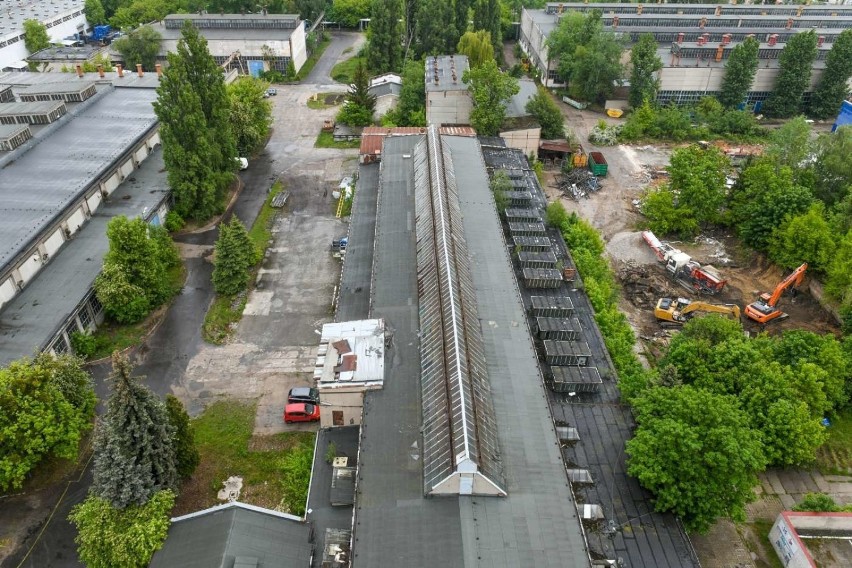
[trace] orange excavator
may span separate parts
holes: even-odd
[[[752,320],[760,324],[765,324],[779,318],[787,317],[787,315],[775,306],[776,305],[784,291],[791,287],[797,287],[802,283],[807,266],[807,263],[800,266],[791,274],[779,283],[775,288],[772,294],[764,293],[753,303],[745,307],[745,315]]]

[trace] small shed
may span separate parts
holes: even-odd
[[[523,268],[524,283],[527,289],[536,289],[540,288],[549,289],[557,288],[561,286],[563,281],[561,272],[557,270],[553,269]]]
[[[552,387],[555,392],[565,393],[569,392],[582,393],[590,393],[597,392],[602,384],[602,380],[599,372],[596,367],[566,366],[552,366],[551,370],[553,377]]]
[[[591,352],[587,343],[582,341],[575,342],[571,341],[545,340],[544,342],[545,360],[547,364],[554,366],[587,366],[590,362],[591,356]]]
[[[572,302],[570,298],[566,296],[531,296],[531,314],[535,317],[570,318],[575,316],[575,310]]]
[[[550,339],[557,340],[576,341],[581,338],[582,332],[579,319],[575,317],[568,318],[554,317],[536,317],[536,334],[539,339]]]
[[[556,269],[558,262],[559,262],[555,254],[551,251],[538,252],[520,251],[518,254],[518,258],[521,268],[543,268]]]

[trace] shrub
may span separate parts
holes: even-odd
[[[176,211],[172,210],[167,213],[164,225],[166,229],[170,232],[175,232],[180,230],[185,225],[185,221]]]
[[[71,344],[74,353],[78,356],[84,359],[89,359],[96,351],[98,346],[96,338],[90,334],[78,331],[74,331],[70,336]]]

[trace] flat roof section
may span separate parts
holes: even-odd
[[[0,124],[0,151],[10,151],[19,146],[32,137],[32,133],[28,125],[24,124],[16,124],[12,125]]]
[[[463,73],[469,69],[468,56],[460,55],[441,55],[428,57],[425,61],[425,86],[426,92],[460,91],[468,91],[468,85],[462,81]]]
[[[48,22],[65,12],[83,9],[84,0],[0,0],[0,11],[3,15],[0,21],[0,39],[13,32],[23,32],[23,22],[28,19],[36,19],[42,22]]]
[[[104,255],[108,252],[107,223],[115,216],[137,217],[152,212],[168,193],[168,188],[161,149],[157,148],[126,181],[115,190],[110,199],[97,210],[91,219],[35,277],[24,290],[9,302],[0,313],[0,366],[4,366],[13,360],[30,355],[46,346],[56,331],[84,298],[101,270]]]
[[[68,102],[81,102],[89,98],[95,94],[96,90],[96,81],[79,81],[72,81],[35,85],[18,90],[18,95],[22,101],[53,100],[60,100]]]
[[[379,163],[360,165],[356,191],[353,199],[352,210],[350,217],[348,239],[344,258],[335,321],[344,321],[366,319],[369,313],[373,258],[376,224],[376,209],[379,180]]]
[[[359,464],[360,470],[356,502],[352,566],[356,568],[388,565],[464,567],[461,523],[458,498],[423,498],[420,395],[419,374],[418,303],[415,248],[413,235],[414,195],[412,160],[402,157],[412,153],[419,136],[386,138],[381,165],[381,185],[378,200],[374,279],[370,317],[382,317],[394,339],[386,363],[386,380],[382,390],[368,391],[365,396]]]
[[[460,498],[464,527],[465,559],[468,566],[518,567],[523,566],[583,567],[590,564],[573,496],[567,478],[552,419],[545,404],[546,395],[507,248],[502,235],[478,141],[466,138],[445,138],[454,162],[465,166],[456,169],[457,184],[465,189],[459,197],[479,315],[498,428],[498,434],[509,494],[507,498]]]
[[[199,29],[238,27],[243,28],[254,28],[281,29],[288,26],[292,28],[297,26],[301,20],[299,14],[274,14],[266,13],[228,14],[206,13],[202,14],[192,13],[185,14],[171,14],[166,16],[164,20],[166,28],[173,29],[180,29],[184,21],[189,20]]]
[[[157,95],[153,89],[127,89],[111,91],[82,105],[87,105],[40,142],[0,170],[0,273],[18,255],[27,250],[32,240],[38,237],[45,227],[61,216],[67,207],[73,203],[131,146],[157,123],[152,104]],[[19,189],[23,187],[29,188],[24,192]]]
[[[0,104],[0,123],[5,124],[50,124],[66,114],[67,110],[66,106],[63,101],[51,101],[21,102],[12,102]]]
[[[198,33],[208,40],[264,40],[273,39],[286,41],[296,29],[295,27],[277,28],[220,28],[208,28],[200,28]],[[180,28],[168,28],[159,23],[152,26],[162,36],[163,41],[179,41],[182,37]],[[210,54],[220,55],[216,49],[212,49]],[[160,48],[160,55],[165,53],[165,48]]]

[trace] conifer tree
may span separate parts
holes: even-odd
[[[132,366],[126,357],[115,352],[113,356],[113,372],[110,378],[113,389],[107,404],[107,411],[99,426],[94,445],[95,458],[91,491],[95,495],[110,502],[113,507],[120,509],[133,505],[144,505],[157,491],[176,488],[177,476],[173,438],[175,433],[164,403],[146,387],[140,383],[141,377],[132,376]]]
[[[229,223],[220,225],[220,233],[215,245],[215,252],[214,269],[212,277],[213,284],[217,293],[228,295],[235,294],[245,289],[249,282],[251,266],[256,262],[256,252],[244,226],[237,218],[233,217]]]
[[[499,0],[477,0],[474,5],[474,9],[473,30],[484,30],[490,33],[492,45],[496,57],[502,61],[502,32],[500,19],[501,13],[501,5]]]
[[[198,465],[200,460],[199,453],[195,444],[194,434],[191,428],[189,416],[184,406],[178,398],[170,394],[166,398],[166,405],[171,425],[175,428],[174,439],[174,444],[177,474],[182,480],[190,477]]]

